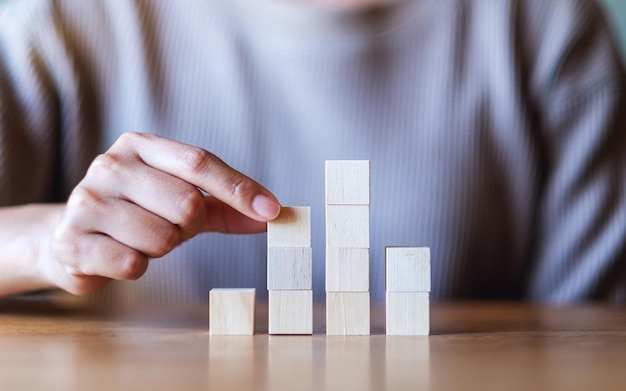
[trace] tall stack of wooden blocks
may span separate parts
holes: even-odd
[[[370,306],[369,273],[370,244],[369,231],[370,199],[370,168],[369,161],[326,161],[325,169],[326,239],[326,330],[328,335],[370,335]]]
[[[267,258],[267,286],[269,293],[269,323],[268,330],[269,334],[312,334],[312,259],[311,236],[311,214],[310,207],[282,207],[280,215],[274,220],[268,223],[267,232],[268,249]]]
[[[425,247],[386,247],[386,329],[388,335],[428,335],[430,330],[429,323],[429,311],[431,283],[430,260],[430,249]]]

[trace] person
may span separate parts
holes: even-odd
[[[0,15],[0,296],[58,288],[102,302],[203,302],[212,287],[256,287],[261,298],[265,290],[265,235],[226,235],[230,233],[261,233],[284,205],[311,205],[313,213],[314,288],[317,299],[324,295],[324,159],[365,159],[371,161],[371,299],[380,301],[384,293],[384,246],[429,246],[432,252],[432,299],[512,299],[562,303],[586,300],[626,301],[626,109],[626,76],[598,5],[590,1],[324,0],[301,2],[285,0],[131,0],[125,1],[33,0],[11,2]]]

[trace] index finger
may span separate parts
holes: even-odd
[[[274,195],[258,183],[240,172],[232,168],[217,156],[201,148],[182,143],[150,134],[140,133],[127,133],[120,137],[120,145],[131,148],[138,157],[149,166],[184,180],[205,191],[248,217],[260,221],[266,221],[274,219],[280,212],[280,204]],[[112,151],[116,148],[114,144]]]

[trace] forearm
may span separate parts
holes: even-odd
[[[49,280],[43,266],[45,257],[52,256],[50,249],[52,235],[64,209],[64,205],[60,204],[34,204],[21,206],[0,208],[0,297],[37,290],[53,288],[53,284]]]

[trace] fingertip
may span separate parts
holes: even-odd
[[[273,220],[275,219],[280,215],[282,208],[282,206],[277,201],[277,204],[278,208],[276,214],[269,220]]]
[[[272,220],[276,218],[280,213],[281,207],[277,200],[268,196],[263,194],[258,194],[260,195],[255,196],[252,202],[252,209],[261,217],[266,220]]]

